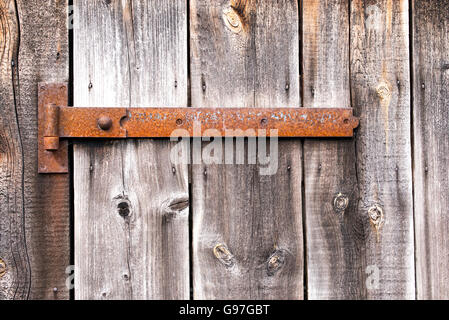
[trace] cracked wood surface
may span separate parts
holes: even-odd
[[[301,184],[302,180],[302,148],[300,139],[285,140],[279,141],[279,157],[277,167],[273,175],[260,175],[260,168],[266,165],[241,164],[227,165],[210,163],[194,164],[192,168],[193,270],[193,293],[195,299],[303,299],[303,256]],[[192,105],[196,107],[271,107],[300,107],[299,74],[299,17],[297,1],[255,1],[191,0],[190,5],[191,45],[191,71]]]
[[[189,237],[188,222],[189,210],[188,187],[188,173],[186,165],[173,166],[170,162],[171,143],[167,140],[134,140],[126,141],[92,142],[76,144],[74,148],[75,228],[75,294],[77,299],[189,299]],[[186,2],[182,0],[142,1],[99,1],[75,0],[74,61],[74,88],[75,106],[187,106],[187,13]]]
[[[37,90],[39,81],[54,82],[68,81],[68,39],[66,23],[67,11],[67,1],[59,1],[52,3],[33,0],[0,0],[0,77],[0,248],[0,299],[68,299],[69,292],[65,284],[66,276],[65,271],[70,263],[69,198],[69,175],[37,175]]]
[[[381,1],[343,0],[324,2],[316,0],[305,0],[303,6],[304,107],[320,107],[327,104],[336,107],[353,107],[356,116],[360,117],[361,123],[354,141],[316,141],[306,140],[304,147],[305,175],[305,201],[307,257],[307,286],[309,299],[415,299],[414,274],[414,254],[410,123],[409,20],[408,1],[385,0]]]

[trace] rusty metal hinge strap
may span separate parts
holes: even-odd
[[[56,154],[60,149],[60,139],[65,138],[163,138],[184,136],[191,137],[244,137],[275,136],[283,138],[306,137],[353,137],[353,131],[359,124],[358,118],[354,117],[352,109],[322,108],[173,108],[90,108],[69,107],[60,103],[61,97],[52,100],[40,96],[39,116],[40,148],[40,155],[45,154],[45,160],[40,159],[39,172],[54,172],[55,161],[47,161],[50,165],[44,165],[40,162],[50,159],[51,153]],[[60,85],[46,85],[44,90],[40,90],[40,94],[52,97],[64,91]]]

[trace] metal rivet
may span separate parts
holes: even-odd
[[[178,126],[182,125],[183,121],[182,119],[178,119],[177,118],[176,123]]]
[[[105,131],[110,129],[112,126],[112,122],[111,118],[110,118],[106,116],[101,116],[97,121],[98,126],[100,129]]]
[[[261,121],[261,125],[266,125],[268,121],[266,118],[263,118]]]

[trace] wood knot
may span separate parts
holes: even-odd
[[[333,202],[333,206],[334,210],[336,213],[340,213],[345,211],[349,204],[349,199],[347,195],[340,193],[338,193],[334,198]]]
[[[242,30],[242,23],[240,15],[236,12],[236,10],[232,8],[228,8],[223,11],[223,19],[225,23],[225,24],[232,32],[236,33],[240,33]]]
[[[118,195],[120,196],[116,196],[114,199],[116,202],[117,209],[117,213],[124,219],[126,219],[130,216],[131,212],[131,205],[129,200],[127,196],[125,195]]]
[[[389,100],[391,96],[391,89],[389,84],[383,81],[377,86],[376,90],[377,94],[382,101],[389,101]]]
[[[368,210],[368,216],[370,220],[371,225],[373,226],[376,231],[377,235],[377,239],[379,240],[379,232],[384,223],[384,214],[383,210],[381,206],[377,204],[372,205]]]
[[[278,250],[272,254],[269,258],[267,262],[267,273],[270,277],[271,276],[275,275],[278,271],[282,269],[282,267],[285,263],[286,255],[284,250]]]
[[[225,244],[220,243],[216,245],[213,249],[214,256],[225,266],[228,268],[230,268],[234,266],[234,257]]]
[[[120,216],[124,218],[128,216],[129,216],[130,211],[129,208],[129,203],[125,202],[120,202],[117,206],[118,212]]]
[[[180,216],[185,216],[188,214],[188,210],[190,203],[188,195],[184,194],[179,194],[172,197],[166,200],[162,204],[162,211],[164,215],[164,218],[166,222]]]
[[[6,263],[5,264],[4,260],[0,259],[0,278],[1,278],[5,275],[7,270]]]

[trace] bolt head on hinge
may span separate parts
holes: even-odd
[[[112,123],[113,125],[111,118],[107,116],[101,116],[97,121],[98,126],[101,130],[106,131],[112,128]]]

